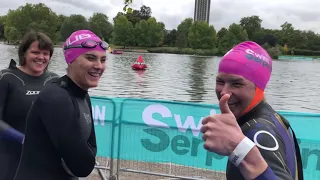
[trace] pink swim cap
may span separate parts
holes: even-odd
[[[81,43],[89,40],[93,40],[97,42],[101,42],[102,41],[99,37],[89,30],[80,30],[73,32],[65,42],[63,45],[64,47],[67,46],[74,46],[81,45]],[[68,64],[75,60],[77,57],[86,52],[95,50],[102,51],[106,51],[99,45],[98,45],[94,48],[72,48],[64,50],[64,53],[65,59]]]
[[[270,78],[272,70],[272,60],[269,55],[261,46],[254,42],[250,41],[246,41],[237,45],[224,55],[219,65],[218,73],[222,73],[239,75],[254,83],[259,88],[264,91],[265,88]]]

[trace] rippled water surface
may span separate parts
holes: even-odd
[[[215,78],[220,57],[202,57],[182,55],[162,54],[141,54],[144,58],[148,66],[148,70],[144,71],[133,71],[130,66],[140,54],[136,53],[125,53],[122,55],[116,55],[108,54],[107,69],[102,79],[98,88],[91,90],[90,95],[113,97],[129,97],[172,100],[211,103],[218,103],[215,94]],[[309,112],[320,112],[319,94],[320,86],[320,61],[274,61],[272,76],[266,90],[266,96],[267,100],[275,109],[280,110],[300,111]],[[17,60],[17,49],[13,46],[0,44],[0,69],[7,67],[11,58]],[[56,48],[51,62],[50,69],[60,75],[64,75],[66,67],[61,48]]]

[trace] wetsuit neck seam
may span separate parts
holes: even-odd
[[[27,73],[26,73],[16,66],[17,65],[15,61],[12,58],[9,65],[9,68],[7,68],[17,72],[18,73],[19,73],[25,77],[30,78],[32,80],[37,80],[42,78],[42,77],[46,76],[47,72],[47,70],[44,70],[42,74],[38,76],[34,76]]]
[[[265,101],[260,101],[257,105],[248,112],[238,119],[237,121],[240,126],[254,118],[254,114],[255,114],[260,111],[261,107],[265,106],[263,105],[268,103],[264,102]]]
[[[66,75],[61,78],[63,83],[64,82],[66,82],[61,84],[65,84],[68,90],[69,91],[77,97],[80,98],[84,99],[86,96],[88,92],[89,91],[84,90],[75,83],[73,81],[69,76]]]

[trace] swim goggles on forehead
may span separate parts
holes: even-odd
[[[89,41],[85,41],[78,45],[74,45],[74,46],[72,45],[68,46],[64,46],[63,50],[64,49],[65,50],[73,48],[94,48],[98,45],[100,45],[102,49],[107,50],[109,46],[110,45],[106,42],[105,41],[97,42],[93,40],[87,40]]]

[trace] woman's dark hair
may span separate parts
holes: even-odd
[[[19,60],[19,65],[23,66],[24,64],[25,66],[25,61],[24,56],[26,52],[29,48],[32,43],[36,41],[40,42],[39,43],[38,48],[41,50],[49,50],[50,52],[50,57],[51,59],[54,49],[53,43],[52,41],[46,34],[41,32],[37,32],[31,31],[32,32],[28,32],[24,37],[19,46],[18,52]]]

